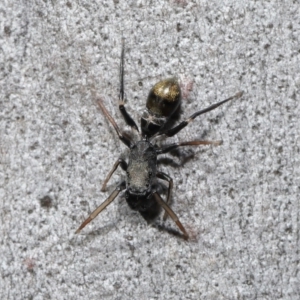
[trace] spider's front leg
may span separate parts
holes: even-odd
[[[170,207],[168,204],[163,201],[160,195],[156,192],[154,192],[153,195],[158,204],[159,204],[172,219],[183,233],[185,239],[188,239],[189,237],[184,227],[180,221],[178,217],[175,213]]]
[[[105,201],[90,214],[88,218],[84,221],[76,231],[75,233],[77,234],[89,223],[95,218],[96,218],[98,214],[104,210],[110,203],[114,201],[114,200],[122,190],[124,190],[126,187],[125,181],[123,182],[121,182],[117,187]]]
[[[170,176],[163,172],[157,172],[156,176],[161,179],[167,181],[169,184],[167,196],[167,199],[166,204],[170,204],[171,195],[173,188],[173,180]],[[166,220],[168,215],[166,211],[163,217],[164,222]]]

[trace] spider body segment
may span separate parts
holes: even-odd
[[[175,78],[171,78],[169,79],[161,80],[153,86],[149,93],[146,103],[146,108],[143,113],[141,119],[141,128],[143,136],[151,137],[161,131],[168,122],[169,119],[174,113],[178,108],[181,102],[181,92],[179,84]]]
[[[131,208],[140,211],[145,211],[151,206],[151,202],[149,198],[152,193],[152,187],[155,183],[157,170],[157,156],[155,148],[148,140],[144,140],[139,141],[130,148],[130,152],[128,165],[127,169],[126,184],[127,188],[125,193],[125,197],[127,202]]]

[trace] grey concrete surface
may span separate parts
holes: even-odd
[[[299,157],[300,15],[297,1],[84,1],[4,1],[0,3],[0,271],[0,299],[300,299],[299,254],[299,192],[300,186]],[[243,90],[245,96],[197,119],[169,142],[197,139],[223,140],[223,146],[181,149],[179,157],[168,155],[174,166],[160,164],[160,169],[174,178],[172,207],[191,236],[189,243],[171,233],[178,230],[170,219],[164,225],[161,215],[150,225],[137,213],[131,211],[121,195],[77,236],[74,232],[91,211],[105,199],[124,175],[122,170],[117,171],[110,182],[106,194],[100,191],[103,180],[120,154],[126,155],[125,146],[118,140],[114,131],[97,107],[96,100],[101,98],[121,128],[126,128],[118,110],[119,68],[122,35],[126,40],[125,77],[127,108],[138,122],[149,90],[159,79],[176,76],[185,87],[181,118]]]

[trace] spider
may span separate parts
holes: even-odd
[[[98,100],[97,102],[104,115],[114,128],[119,138],[129,149],[129,157],[128,162],[121,158],[118,159],[104,181],[101,191],[104,191],[109,180],[119,166],[126,172],[126,179],[119,183],[112,193],[100,206],[95,209],[76,231],[78,233],[113,201],[121,191],[125,190],[125,198],[130,208],[139,211],[141,214],[151,210],[154,205],[159,205],[165,210],[164,221],[169,215],[183,234],[184,239],[188,239],[188,234],[176,214],[169,205],[173,186],[173,181],[171,177],[165,173],[157,170],[157,159],[158,155],[167,153],[179,147],[186,146],[209,145],[220,145],[222,141],[214,141],[196,140],[184,142],[174,143],[158,147],[153,141],[157,136],[164,135],[168,137],[172,137],[184,128],[198,116],[210,111],[227,102],[241,97],[244,92],[240,92],[233,96],[194,113],[191,116],[174,127],[170,128],[166,126],[175,112],[176,112],[181,102],[181,91],[177,80],[173,78],[162,80],[155,84],[150,91],[146,104],[146,108],[141,117],[141,134],[135,122],[125,108],[124,85],[124,59],[125,47],[123,38],[122,45],[120,68],[120,80],[119,109],[127,125],[140,134],[140,139],[136,142],[130,137],[122,132],[103,104],[102,100]],[[156,188],[157,178],[168,182],[168,188],[166,201],[163,200]]]

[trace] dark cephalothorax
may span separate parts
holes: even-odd
[[[112,125],[118,135],[120,140],[129,148],[130,152],[128,162],[121,158],[117,160],[104,182],[101,190],[104,191],[109,180],[119,165],[126,173],[126,180],[121,182],[112,193],[99,207],[95,209],[76,231],[76,234],[91,221],[116,198],[121,191],[125,189],[125,197],[128,204],[131,208],[142,213],[149,211],[155,205],[160,205],[165,211],[164,220],[168,215],[172,218],[187,239],[188,234],[176,215],[169,205],[173,186],[173,181],[171,177],[165,173],[157,170],[157,156],[171,151],[182,146],[209,145],[220,145],[222,141],[212,141],[196,140],[192,141],[175,143],[158,147],[152,141],[156,137],[162,135],[169,137],[173,136],[181,130],[191,122],[198,116],[212,110],[225,103],[231,100],[236,99],[242,96],[242,92],[202,110],[196,112],[176,126],[169,128],[167,125],[170,119],[178,108],[181,102],[181,92],[180,87],[176,79],[171,78],[160,81],[151,89],[146,102],[146,108],[141,117],[141,137],[139,141],[135,142],[129,137],[121,132],[118,126],[103,104],[102,100],[98,100],[98,104],[103,113]],[[123,40],[121,57],[120,72],[120,83],[119,108],[127,125],[139,132],[138,126],[128,113],[125,107],[124,88],[124,40]],[[157,191],[156,187],[157,178],[168,182],[167,201],[163,200]]]
[[[131,147],[130,152],[128,166],[126,171],[127,175],[126,181],[127,189],[125,193],[125,197],[127,202],[131,208],[140,211],[145,211],[151,206],[152,194],[152,188],[156,180],[157,166],[157,156],[155,148],[149,141],[145,140],[141,140],[135,144]]]

